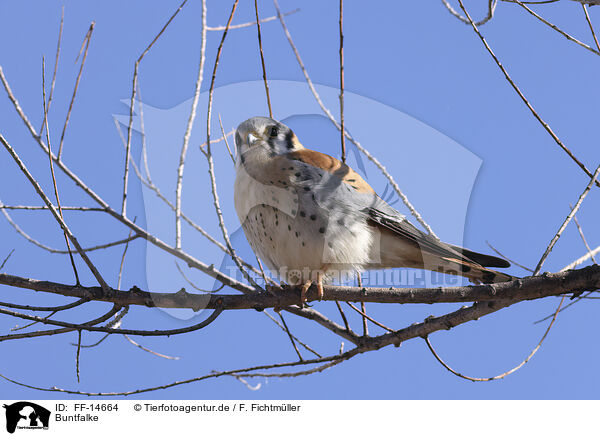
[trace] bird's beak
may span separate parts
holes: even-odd
[[[257,142],[259,138],[254,135],[251,133],[250,132],[247,136],[247,142],[250,147],[251,147]]]

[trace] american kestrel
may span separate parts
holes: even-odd
[[[234,194],[235,207],[247,239],[254,251],[272,271],[289,284],[302,285],[301,305],[306,301],[306,293],[312,283],[316,282],[319,299],[323,296],[323,280],[362,270],[404,267],[417,268],[464,276],[477,283],[489,283],[509,281],[514,277],[485,267],[509,267],[510,263],[500,258],[478,253],[442,242],[418,230],[401,214],[379,197],[364,179],[348,166],[333,157],[304,147],[290,128],[270,118],[255,117],[242,122],[236,130],[235,138],[237,155]]]

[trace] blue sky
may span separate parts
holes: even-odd
[[[387,2],[345,5],[345,44],[348,129],[382,160],[417,208],[443,239],[489,253],[485,240],[522,264],[533,267],[588,181],[585,175],[550,138],[512,90],[472,29],[451,16],[440,2]],[[251,380],[262,388],[252,392],[235,379],[217,379],[147,394],[146,398],[197,399],[260,398],[333,399],[595,399],[599,388],[596,300],[586,300],[563,312],[540,351],[525,367],[500,382],[472,383],[453,376],[436,362],[421,339],[360,356],[323,373],[295,379]],[[65,142],[64,160],[116,209],[120,203],[124,151],[112,117],[126,115],[134,62],[177,6],[178,2],[107,1],[100,4],[66,1],[61,61],[49,121],[53,144],[58,142],[78,68],[74,61],[91,20],[97,22]],[[248,311],[224,314],[207,329],[180,337],[135,339],[158,352],[181,357],[178,361],[161,359],[139,350],[120,337],[111,337],[96,348],[81,350],[81,384],[75,378],[75,335],[1,342],[0,373],[39,386],[59,386],[91,391],[118,391],[161,384],[223,370],[296,358],[286,335],[261,313]],[[492,47],[534,106],[570,149],[592,170],[599,164],[597,108],[596,56],[543,25],[516,4],[500,3],[493,20],[481,28]],[[172,198],[174,178],[170,160],[178,157],[185,124],[184,114],[193,93],[200,48],[200,2],[191,0],[142,63],[140,77],[153,174]],[[542,335],[546,324],[532,324],[552,311],[559,300],[552,298],[519,305],[430,338],[444,359],[462,373],[481,378],[502,373],[526,357]],[[7,18],[0,30],[0,65],[26,113],[38,127],[42,120],[41,59],[45,54],[47,71],[52,71],[62,2],[46,1],[0,3],[0,15]],[[309,147],[337,154],[337,133],[317,111],[279,23],[263,24],[263,42],[269,78],[273,80],[274,109]],[[337,2],[306,1],[300,4],[281,0],[283,10],[302,9],[285,19],[309,72],[333,113],[337,114],[335,89],[338,85]],[[266,113],[259,89],[261,74],[254,27],[231,31],[224,48],[216,82],[215,107],[229,130],[244,118]],[[73,282],[68,257],[49,254],[25,241],[1,218],[0,223],[0,259],[16,248],[3,272],[40,279]],[[122,285],[173,291],[184,285],[173,264],[139,241],[130,245]],[[203,141],[206,104],[202,96],[190,152],[183,209],[218,236],[213,211],[202,206],[209,197],[208,178],[196,146]],[[0,130],[50,193],[48,163],[0,91]],[[172,240],[172,219],[133,177],[130,192],[129,217]],[[127,229],[103,215],[69,213],[66,218],[84,247],[127,236]],[[0,153],[0,200],[6,204],[40,204],[34,192],[6,153]],[[593,43],[579,4],[563,1],[536,8],[543,16],[589,44]],[[384,323],[399,328],[454,308],[453,304],[419,307],[368,305],[368,310]],[[44,243],[61,249],[64,242],[57,226],[44,212],[12,212],[17,224]],[[132,308],[123,325],[128,328],[178,328],[187,314]],[[543,268],[554,272],[586,252],[575,226],[570,224]],[[240,227],[232,205],[231,163],[221,147],[215,155],[226,221],[232,233]],[[287,316],[291,330],[322,353],[333,353],[340,342],[318,326]],[[600,194],[595,187],[577,215],[592,248],[600,242],[597,220]],[[60,304],[66,300],[0,286],[1,300],[26,304]],[[185,227],[184,248],[208,263],[220,264],[223,257]],[[115,285],[122,250],[118,248],[91,256],[111,284]],[[93,205],[64,177],[56,173],[63,205]],[[61,394],[33,392],[1,381],[0,392],[6,398],[60,398]],[[208,1],[209,26],[224,25],[230,9],[229,2]],[[203,91],[207,91],[220,32],[209,32]],[[241,1],[233,23],[253,20],[253,2]],[[76,321],[100,314],[105,304],[67,314],[64,319]],[[365,176],[381,195],[385,181],[365,162]],[[21,321],[2,316],[0,330],[4,334]],[[480,2],[468,1],[467,5],[476,17],[485,13]],[[262,1],[261,16],[274,15],[272,3]],[[334,317],[331,302],[314,305]],[[84,284],[95,284],[80,261]],[[84,342],[94,342],[100,336],[84,333]],[[600,21],[596,8],[590,8],[592,22]],[[244,236],[238,231],[233,239],[243,247]],[[134,153],[139,158],[139,138],[136,134]],[[523,276],[523,271],[512,267],[511,273]],[[200,274],[189,273],[201,284]]]

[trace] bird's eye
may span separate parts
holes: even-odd
[[[278,136],[279,132],[279,130],[277,126],[273,126],[270,130],[269,135],[271,138],[274,138]]]

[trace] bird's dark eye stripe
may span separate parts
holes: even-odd
[[[288,149],[292,149],[294,148],[293,139],[294,133],[290,130],[286,133],[285,138],[286,145]]]
[[[270,130],[269,136],[273,138],[278,136],[279,132],[279,130],[277,126],[272,126]]]

